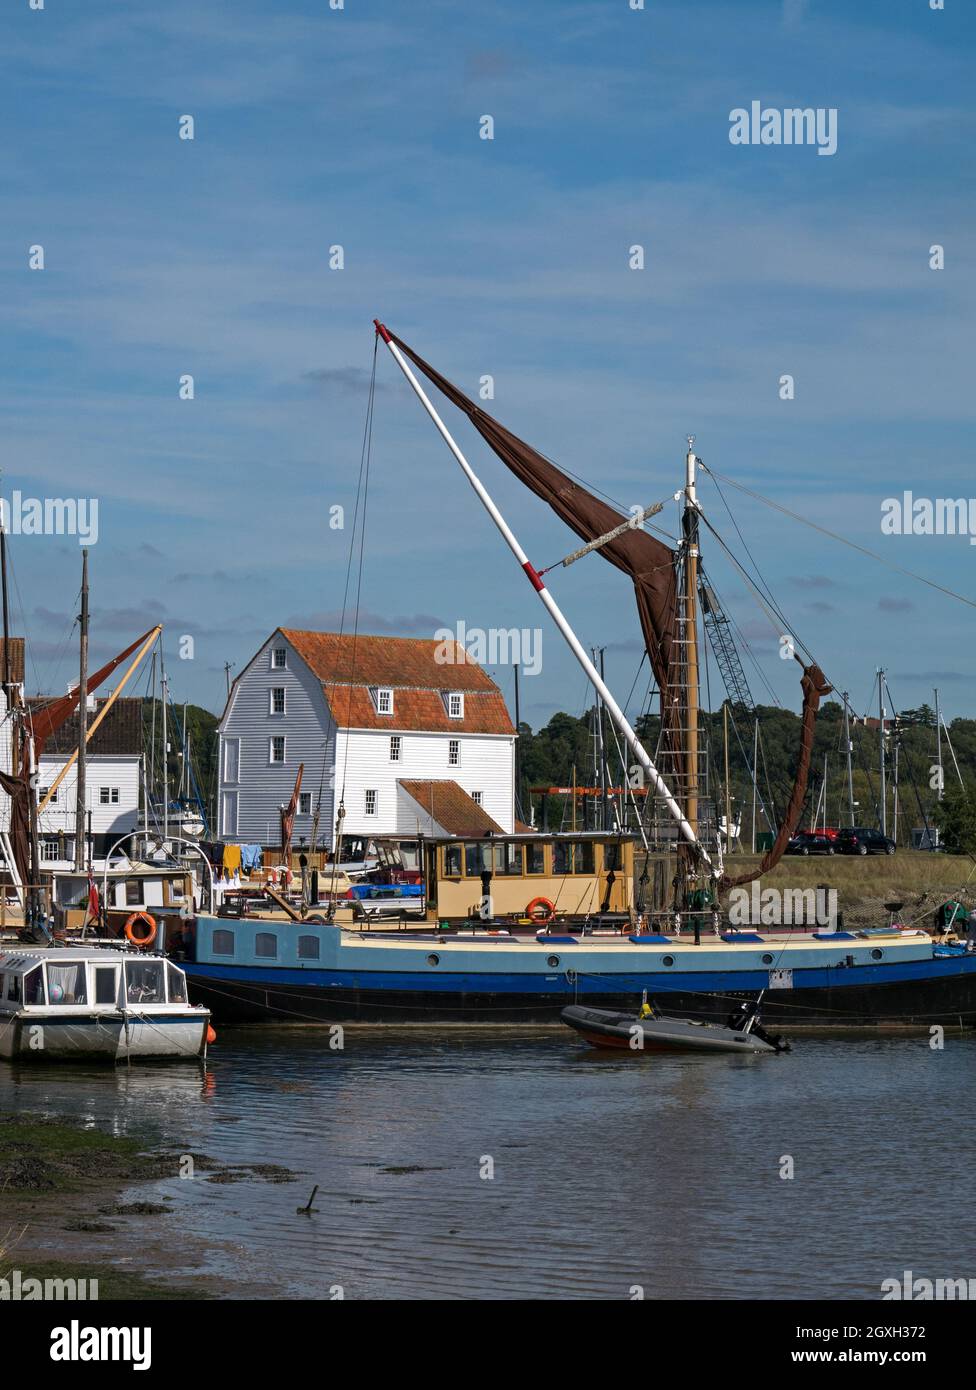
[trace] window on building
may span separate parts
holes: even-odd
[[[284,647],[275,647],[272,652],[272,669],[285,669],[287,665],[287,649]]]
[[[50,791],[50,787],[39,787],[38,800],[43,801],[48,795]],[[57,804],[59,796],[59,788],[56,788],[50,795],[49,805]]]
[[[450,739],[448,747],[448,760],[449,766],[458,766],[460,763],[460,741],[456,739]]]
[[[394,701],[394,697],[392,688],[379,688],[376,693],[376,704],[377,712],[382,715],[392,715],[394,711],[393,707]]]
[[[463,718],[464,712],[464,697],[462,692],[449,692],[447,700],[448,710],[449,717],[458,719]]]
[[[257,932],[255,938],[255,957],[273,959],[277,958],[277,934],[269,932]]]
[[[472,799],[478,806],[482,806],[483,792],[479,790],[475,790],[470,793]]]
[[[364,794],[364,814],[373,816],[377,814],[377,806],[378,794],[376,789],[365,789]]]
[[[286,712],[286,692],[284,687],[272,687],[270,690],[270,700],[269,713],[273,715],[284,715]]]
[[[319,939],[315,936],[307,935],[303,935],[298,937],[298,955],[299,959],[319,959],[320,955],[320,944]]]
[[[239,779],[240,741],[237,737],[223,740],[223,779],[225,783],[236,783]]]
[[[59,844],[57,840],[43,840],[40,846],[42,861],[56,861],[61,857],[59,851]]]
[[[119,804],[120,798],[120,789],[117,787],[107,787],[103,786],[99,788],[99,800],[101,805],[115,805]]]
[[[234,956],[234,935],[232,931],[224,929],[214,929],[212,936],[212,954],[217,955]]]
[[[447,845],[444,850],[444,877],[461,877],[461,866],[462,846],[456,843]]]
[[[401,761],[401,756],[402,746],[400,736],[391,736],[390,741],[390,760],[397,762]]]
[[[125,901],[127,907],[137,906],[141,905],[143,898],[143,889],[139,879],[129,879],[125,881]]]
[[[221,802],[221,834],[226,837],[232,837],[237,835],[238,816],[238,791],[223,791]]]
[[[298,813],[302,815],[307,815],[311,813],[311,793],[299,793]]]
[[[269,739],[269,762],[273,764],[285,764],[286,740],[284,736],[275,736]]]

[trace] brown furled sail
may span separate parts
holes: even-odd
[[[548,504],[584,541],[593,541],[629,519],[587,491],[479,407],[393,333],[390,339],[449,401],[466,414],[477,431],[517,478]],[[639,616],[649,660],[662,696],[662,708],[666,708],[672,649],[676,631],[677,603],[675,552],[642,529],[634,527],[601,547],[599,553],[633,580]]]
[[[35,760],[39,761],[47,740],[78,709],[80,686],[75,686],[66,695],[38,708],[32,706],[28,719],[35,746]],[[129,646],[87,679],[86,692],[91,693],[130,655],[144,643],[154,629],[150,629]]]
[[[812,664],[804,667],[801,683],[803,698],[800,751],[794,785],[784,818],[779,828],[776,839],[755,870],[735,877],[724,875],[718,885],[719,893],[752,882],[777,864],[794,833],[804,805],[811,762],[816,717],[822,697],[830,693],[831,688],[819,667]]]
[[[585,541],[596,540],[627,519],[584,489],[474,403],[395,334],[389,334],[392,341],[451,403],[462,411],[501,460],[528,487],[543,500]],[[677,564],[675,552],[642,529],[631,529],[600,547],[599,553],[632,578],[646,649],[660,690],[664,740],[672,747],[678,734],[666,712],[679,716],[670,693],[672,653],[678,622]],[[751,881],[774,866],[782,856],[798,822],[806,796],[816,716],[822,698],[832,690],[819,667],[813,664],[803,667],[801,741],[796,777],[788,807],[775,841],[754,872],[731,878],[726,875],[719,881],[719,892]]]

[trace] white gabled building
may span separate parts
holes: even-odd
[[[119,838],[138,829],[143,760],[142,699],[121,697],[114,702],[87,744],[86,773],[86,849],[93,859],[99,859],[111,849]],[[73,866],[77,795],[77,762],[69,770],[38,819],[41,862],[53,868]],[[42,801],[77,747],[78,721],[75,715],[48,739],[39,761],[38,802]],[[91,724],[106,700],[88,695],[88,720]],[[28,706],[47,701],[30,698]]]
[[[417,803],[401,783],[455,783],[476,817],[482,807],[486,823],[510,833],[514,827],[514,759],[516,733],[499,687],[459,644],[426,639],[341,635],[277,628],[234,682],[220,725],[218,836],[222,841],[275,847],[280,840],[280,810],[291,798],[299,765],[305,765],[292,844],[310,838],[314,811],[321,795],[318,842],[331,849],[339,794],[344,790],[344,835],[415,837],[420,828]]]

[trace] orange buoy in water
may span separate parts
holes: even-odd
[[[153,917],[146,912],[140,911],[132,914],[126,921],[124,930],[125,936],[131,945],[140,948],[148,948],[155,942],[157,935],[157,926]],[[136,923],[144,923],[147,929],[144,934],[136,932]]]

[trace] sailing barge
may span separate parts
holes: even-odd
[[[366,932],[339,923],[334,910],[286,921],[262,914],[233,921],[202,914],[176,943],[195,993],[226,1019],[289,1022],[556,1022],[563,1008],[581,1005],[627,1011],[643,993],[691,1019],[723,1021],[732,1002],[763,996],[764,1017],[778,1027],[972,1026],[976,1013],[976,955],[959,945],[940,945],[922,930],[894,930],[881,935],[832,929],[788,938],[769,932],[723,930],[723,900],[730,890],[751,882],[777,864],[796,828],[805,801],[814,723],[820,701],[830,688],[813,659],[801,664],[803,712],[795,781],[785,816],[758,869],[733,877],[724,870],[721,835],[714,834],[701,805],[697,628],[703,599],[698,533],[703,514],[695,488],[699,461],[688,439],[680,545],[674,551],[642,528],[662,503],[629,520],[579,485],[478,407],[378,322],[377,330],[603,703],[651,794],[672,820],[672,900],[632,928],[606,930],[588,914],[570,929],[559,923],[527,937],[513,934],[502,920],[481,920],[470,930]],[[594,551],[626,573],[633,582],[646,649],[660,694],[662,731],[659,751],[651,758],[553,597],[427,396],[413,366],[462,411],[506,466],[561,516],[585,544],[562,562],[566,565]]]

